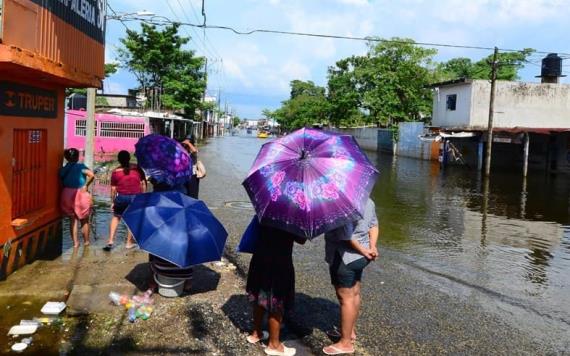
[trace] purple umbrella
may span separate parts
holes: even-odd
[[[186,183],[192,174],[191,169],[192,164],[191,159],[186,151],[181,144],[174,140],[165,136],[154,134],[150,134],[139,139],[135,146],[135,153],[139,166],[144,169],[145,173],[149,176],[153,178],[159,183],[163,183],[173,187]]]
[[[295,234],[311,238],[350,222],[361,218],[368,197],[379,174],[377,170],[362,151],[353,136],[307,128],[303,128],[284,137],[267,143],[263,145],[248,175],[243,184],[255,208],[260,223],[277,227]]]

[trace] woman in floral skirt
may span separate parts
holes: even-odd
[[[263,339],[262,323],[264,315],[268,313],[269,340],[264,352],[269,355],[282,355],[291,356],[295,354],[296,349],[287,347],[280,342],[279,336],[283,315],[292,308],[295,294],[295,275],[292,257],[293,243],[305,244],[306,239],[276,228],[260,225],[259,239],[256,243],[254,252],[250,263],[246,288],[249,299],[253,306],[254,331],[246,338],[249,343],[256,343]]]

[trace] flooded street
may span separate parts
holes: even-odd
[[[381,227],[380,247],[384,251],[423,275],[427,283],[449,294],[466,298],[481,305],[486,311],[499,313],[499,317],[525,330],[536,331],[553,339],[567,339],[570,327],[570,247],[569,189],[565,175],[547,176],[542,173],[530,174],[525,183],[518,172],[494,172],[488,184],[474,171],[453,167],[441,172],[438,164],[388,155],[378,155],[368,152],[369,157],[382,173],[373,192]],[[261,145],[268,141],[244,135],[213,140],[201,149],[220,158],[215,166],[224,166],[235,171],[237,176],[244,177]],[[375,278],[375,274],[370,273],[369,278]],[[380,281],[366,281],[373,284]]]

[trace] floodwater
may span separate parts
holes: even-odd
[[[512,323],[529,328],[546,328],[543,332],[562,337],[570,331],[570,226],[570,187],[567,176],[532,172],[525,181],[519,172],[494,171],[489,181],[484,180],[476,171],[450,166],[444,171],[435,163],[368,152],[369,157],[382,173],[371,196],[376,203],[381,228],[380,249],[388,250],[409,266],[447,281],[435,287],[476,300],[491,311],[499,311]],[[268,141],[244,134],[210,141],[205,150],[215,151],[220,160],[215,164],[225,164],[245,176],[261,145]]]
[[[490,312],[497,312],[502,319],[522,329],[537,330],[555,341],[567,339],[570,332],[570,233],[570,187],[567,176],[532,172],[525,181],[519,172],[494,171],[490,180],[486,181],[475,171],[458,167],[449,167],[442,171],[437,163],[367,152],[370,159],[379,169],[380,177],[372,193],[381,227],[380,246],[381,253],[388,253],[426,277],[426,283],[451,294],[465,297]],[[245,176],[262,144],[269,141],[244,133],[240,135],[211,140],[202,150],[215,153],[218,161],[205,163],[226,167],[241,177]],[[93,220],[95,249],[99,254],[107,239],[110,214],[107,186],[100,184],[94,187],[97,203]],[[65,233],[63,260],[82,258],[74,254],[70,237]],[[120,226],[117,235],[117,250],[122,249],[125,233],[124,226]]]

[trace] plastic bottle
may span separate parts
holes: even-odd
[[[134,306],[131,306],[128,311],[128,316],[129,322],[134,323],[137,317],[136,316],[136,310]]]
[[[118,293],[114,292],[110,292],[109,294],[109,298],[113,304],[118,305],[116,306],[121,305],[121,297]]]
[[[126,305],[130,300],[128,296],[126,295],[121,295],[120,298],[120,304],[122,305]]]

